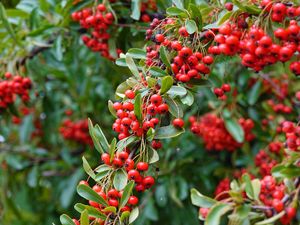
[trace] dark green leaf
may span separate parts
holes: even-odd
[[[93,207],[88,205],[85,205],[81,203],[76,203],[74,207],[76,211],[78,211],[80,213],[84,211],[85,210],[87,210],[89,215],[96,218],[101,218],[99,219],[105,220],[106,218],[106,216],[100,212],[100,211]]]
[[[167,77],[163,77],[161,82],[161,86],[160,93],[162,95],[166,93],[168,91],[169,91],[173,84],[173,78],[170,76],[165,76]]]
[[[142,100],[142,98],[140,93],[135,96],[134,107],[134,113],[139,121],[141,122],[142,120],[142,103],[143,105]]]
[[[88,200],[90,200],[98,203],[102,205],[106,206],[108,205],[106,201],[98,194],[91,188],[90,187],[86,185],[81,184],[77,186],[77,191],[80,196]]]
[[[166,71],[163,70],[158,67],[152,66],[154,67],[151,67],[149,71],[152,76],[157,77],[163,77],[168,75]]]
[[[171,66],[170,61],[167,54],[166,49],[164,46],[161,46],[159,51],[160,55],[160,58],[164,64],[165,64],[168,69],[171,69]]]
[[[184,133],[185,130],[183,129],[176,128],[172,125],[167,126],[161,127],[157,129],[156,130],[154,139],[167,139],[172,138],[178,136],[183,133]]]
[[[192,14],[192,17],[191,17],[196,23],[199,31],[203,30],[202,29],[203,24],[202,19],[202,15],[200,10],[198,6],[194,4],[190,4],[189,6]]]
[[[129,198],[133,189],[134,185],[134,181],[130,181],[126,186],[124,189],[120,202],[120,207],[119,207],[120,209],[124,207],[126,205]]]
[[[234,119],[232,118],[224,118],[225,126],[227,130],[238,143],[243,143],[245,134],[244,135],[244,131],[240,124]]]
[[[247,97],[248,101],[248,102],[250,105],[254,105],[257,101],[260,95],[261,91],[262,83],[261,81],[257,81],[253,87],[252,87],[248,93]]]
[[[64,214],[60,216],[60,221],[62,225],[75,225],[75,224],[69,216],[65,214]]]

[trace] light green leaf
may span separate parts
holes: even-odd
[[[193,205],[204,208],[209,208],[213,206],[213,205],[217,203],[217,201],[211,198],[205,196],[200,193],[195,189],[191,189],[191,200]]]
[[[140,0],[132,0],[131,7],[132,11],[131,18],[133,18],[135,20],[139,20],[140,18],[141,13],[141,9],[142,1]]]
[[[142,49],[138,48],[133,48],[129,49],[127,54],[131,56],[132,58],[137,59],[146,59],[146,51]]]
[[[129,218],[129,224],[132,224],[137,218],[139,214],[139,211],[138,207],[135,207],[131,212]]]
[[[204,224],[207,225],[219,225],[221,221],[221,217],[228,212],[232,210],[232,206],[231,206],[227,204],[222,203],[218,203],[211,207],[207,216]]]
[[[113,184],[116,189],[120,191],[124,189],[126,185],[128,180],[128,176],[126,172],[122,169],[120,169],[116,171],[114,176],[113,183]]]
[[[243,128],[241,126],[235,119],[231,118],[224,118],[225,126],[227,130],[238,143],[243,143],[245,136]]]
[[[88,212],[85,208],[85,210],[81,212],[80,223],[82,225],[89,225],[89,221]]]
[[[83,167],[85,171],[91,178],[95,179],[95,175],[94,171],[93,171],[85,157],[83,155],[82,159],[83,163]]]
[[[185,22],[185,26],[188,33],[191,34],[195,33],[197,30],[197,26],[195,21],[194,20],[190,20],[188,18]]]

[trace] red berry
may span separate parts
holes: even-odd
[[[155,40],[159,43],[160,43],[164,42],[165,38],[163,34],[158,34],[155,36]]]
[[[231,86],[228,84],[223,84],[222,87],[221,87],[224,92],[230,92],[231,90]]]
[[[138,199],[136,196],[130,196],[128,200],[128,204],[133,205],[137,205],[139,200]]]
[[[143,179],[143,184],[147,190],[148,189],[150,188],[154,185],[155,181],[154,178],[152,176],[148,176]]]
[[[126,97],[130,99],[134,99],[135,95],[134,91],[130,90],[126,90],[125,93]]]
[[[176,127],[182,128],[184,126],[184,122],[181,118],[177,118],[173,120],[173,125]]]
[[[142,171],[147,171],[149,167],[148,164],[149,163],[143,162],[139,162],[137,165],[137,170]]]

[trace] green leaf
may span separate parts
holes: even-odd
[[[107,169],[97,173],[95,177],[95,181],[99,182],[105,177],[109,174],[112,169],[113,168],[107,168]]]
[[[192,15],[191,19],[192,18],[196,23],[199,31],[201,31],[203,27],[202,16],[201,12],[198,6],[194,4],[190,4],[189,7]]]
[[[122,222],[130,216],[130,212],[128,211],[126,211],[122,213],[120,219],[121,223]]]
[[[134,181],[130,181],[126,186],[123,191],[122,198],[121,196],[120,204],[119,208],[121,209],[122,208],[126,205],[129,198],[132,192],[134,185]]]
[[[133,48],[129,49],[127,54],[131,56],[132,58],[137,59],[146,59],[146,51],[142,49],[138,48]]]
[[[118,86],[116,90],[116,96],[117,100],[119,98],[124,98],[125,96],[125,94],[124,94],[126,90],[128,90],[130,87],[127,82],[126,80],[125,82],[123,82],[119,85]]]
[[[155,135],[154,139],[167,139],[172,138],[178,136],[183,133],[184,133],[185,130],[183,128],[179,129],[180,128],[176,128],[172,125],[167,126],[161,127],[155,130]]]
[[[162,77],[160,93],[162,95],[168,91],[169,91],[173,84],[173,78],[171,76],[167,76],[163,78]]]
[[[254,190],[251,182],[251,178],[250,178],[249,174],[244,174],[242,177],[242,179],[245,184],[245,190],[247,195],[250,199],[254,199]]]
[[[148,163],[151,164],[157,162],[159,160],[159,156],[156,150],[151,147],[149,149],[149,158],[150,158]]]
[[[188,15],[186,11],[182,9],[180,9],[176,7],[171,7],[166,10],[167,14],[173,16],[188,17]]]
[[[161,46],[159,51],[160,55],[160,58],[164,64],[165,64],[168,69],[171,69],[171,66],[170,61],[167,55],[166,48],[163,46]]]
[[[94,145],[98,152],[102,154],[103,152],[104,154],[104,151],[98,139],[95,137],[94,132],[94,127],[91,120],[90,119],[89,117],[88,121],[89,133],[93,141]]]
[[[261,181],[260,183],[259,179],[254,179],[250,182],[252,183],[253,191],[254,196],[253,196],[255,200],[259,200],[259,196],[261,189]]]
[[[111,212],[115,214],[116,212],[116,207],[112,206],[109,206],[107,207],[102,211],[107,212]]]
[[[194,96],[189,90],[185,96],[181,98],[181,102],[186,105],[191,106],[194,102]]]
[[[19,128],[19,132],[20,142],[23,144],[29,141],[29,139],[32,133],[34,128],[33,127],[33,115],[31,114],[27,116],[23,119],[21,126]]]
[[[88,212],[85,208],[85,210],[81,212],[80,223],[82,225],[89,225],[89,221]]]
[[[182,1],[183,0],[172,0],[172,3],[177,7],[180,9],[184,9],[184,7]]]
[[[279,219],[285,214],[285,211],[283,211],[279,213],[272,217],[262,221],[255,223],[255,225],[268,225],[272,224]]]
[[[116,63],[116,65],[123,67],[127,67],[126,59],[124,58],[118,58],[115,63]]]
[[[109,149],[109,150],[110,157],[111,163],[114,157],[116,146],[117,140],[118,139],[114,138],[111,143]]]
[[[205,196],[200,193],[195,189],[191,189],[191,200],[193,205],[204,208],[209,208],[213,206],[213,205],[217,203],[217,201],[211,198]]]
[[[128,137],[119,141],[117,144],[117,150],[118,152],[123,151],[125,147],[126,147],[137,140],[137,137],[135,136],[132,136]]]
[[[60,221],[62,225],[76,225],[73,221],[68,215],[64,214],[60,216]]]
[[[94,171],[93,171],[85,157],[83,155],[82,159],[83,163],[83,167],[85,171],[90,177],[94,179],[95,178],[95,174]]]
[[[243,143],[245,134],[244,135],[244,131],[240,124],[234,119],[232,118],[224,118],[225,126],[227,130],[238,143]]]
[[[108,42],[109,50],[109,54],[114,58],[118,58],[117,52],[116,41],[115,39],[111,37],[112,38],[109,38]]]
[[[129,224],[132,224],[137,218],[139,214],[139,211],[138,207],[135,207],[131,212],[129,218]]]
[[[98,203],[105,206],[108,206],[107,202],[98,194],[91,188],[89,186],[82,184],[81,184],[77,186],[77,191],[80,196],[88,200],[90,200]]]
[[[148,141],[152,141],[153,139],[155,134],[155,130],[152,128],[151,128],[147,131],[146,136]]]
[[[167,93],[169,95],[173,97],[177,96],[181,96],[181,97],[186,95],[187,93],[187,89],[183,87],[179,86],[172,86]]]
[[[185,26],[188,33],[191,34],[195,33],[197,30],[197,26],[195,21],[194,20],[190,20],[188,18],[185,22]]]
[[[110,99],[108,102],[108,107],[111,114],[116,118],[117,118],[116,111],[113,106],[113,103]]]
[[[22,45],[19,40],[18,40],[16,35],[11,25],[8,20],[4,5],[0,2],[0,22],[1,20],[5,28],[9,34],[15,42],[15,43],[21,47],[22,47]]]
[[[134,107],[134,113],[138,120],[141,122],[143,118],[142,117],[142,100],[141,93],[140,93],[135,96]]]
[[[126,172],[122,169],[120,169],[116,171],[114,176],[113,183],[113,184],[116,189],[120,191],[124,189],[126,185],[128,180],[128,176]]]
[[[140,77],[138,69],[132,57],[127,53],[126,56],[125,61],[126,59],[126,63],[128,67],[132,73],[136,78],[138,80],[140,80]]]
[[[103,149],[107,151],[109,148],[110,147],[108,142],[102,130],[98,124],[96,124],[94,128],[94,134],[97,139],[100,140],[100,143]]]
[[[204,224],[207,225],[219,225],[221,221],[221,217],[229,211],[232,210],[232,206],[231,206],[227,204],[221,203],[216,203],[212,208],[211,207],[207,216]]]
[[[177,100],[167,97],[165,97],[165,100],[166,102],[169,107],[169,111],[174,117],[178,118],[182,118],[183,116],[183,111],[182,107],[181,107],[179,102]]]
[[[261,91],[262,83],[261,81],[257,81],[253,87],[252,87],[248,93],[247,98],[248,102],[250,105],[254,105],[257,101],[260,95]]]
[[[89,215],[96,218],[100,218],[100,219],[104,220],[106,219],[106,215],[102,214],[100,211],[93,207],[88,205],[85,205],[81,203],[76,203],[74,207],[76,211],[79,211],[77,212],[81,213],[85,210],[87,210]]]
[[[300,168],[298,166],[292,165],[278,165],[272,168],[272,175],[277,178],[290,178],[288,179],[299,177],[300,175]]]
[[[166,72],[158,67],[154,66],[150,68],[149,72],[152,76],[157,77],[163,77],[168,75],[167,72]]]
[[[146,80],[148,85],[148,87],[152,88],[153,87],[157,84],[157,79],[147,76]]]
[[[135,20],[139,20],[140,18],[141,13],[141,9],[142,1],[140,0],[132,0],[131,7],[132,11],[131,18],[133,18]]]

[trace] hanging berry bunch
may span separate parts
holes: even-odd
[[[222,118],[220,118],[213,114],[206,114],[200,118],[192,117],[190,118],[191,126],[191,131],[202,138],[204,142],[206,150],[210,151],[214,150],[219,151],[226,150],[230,152],[234,151],[243,145],[243,143],[238,143],[231,135],[226,128],[226,124]],[[240,118],[239,123],[243,130],[245,134],[245,141],[249,141],[253,140],[254,136],[251,131],[254,126],[254,122],[250,119],[246,119]]]
[[[30,101],[29,93],[30,88],[31,90],[32,84],[30,78],[24,77],[22,77],[18,75],[15,76],[8,72],[4,74],[4,78],[0,80],[0,111],[3,111],[13,105],[17,99],[17,95],[21,98],[22,102],[26,103]]]
[[[83,120],[73,121],[69,119],[65,119],[62,124],[60,128],[59,127],[59,132],[60,132],[64,139],[77,142],[81,144],[88,145],[92,145],[92,140],[89,134],[88,126],[88,122],[87,120]]]

